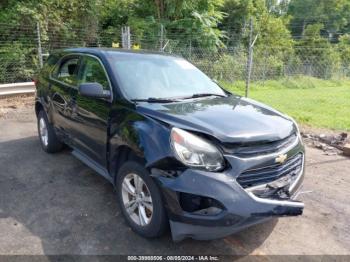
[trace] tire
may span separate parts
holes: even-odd
[[[161,193],[158,187],[150,176],[148,172],[143,165],[133,161],[129,161],[122,165],[118,173],[116,184],[116,188],[118,197],[118,201],[124,217],[127,223],[133,231],[146,238],[152,238],[159,237],[164,234],[168,226],[168,221],[164,207]],[[136,176],[142,179],[142,190],[137,190],[135,181],[140,181]],[[134,186],[135,194],[134,195],[130,193],[133,185]],[[135,199],[134,204],[130,205],[131,202],[126,202],[131,199]],[[126,190],[126,185],[131,186]],[[128,209],[130,212],[127,211],[127,206],[131,205]],[[152,207],[152,213],[151,210],[151,205]]]
[[[49,122],[47,118],[46,113],[42,110],[38,113],[37,122],[38,134],[40,143],[44,151],[48,153],[55,153],[61,151],[63,147],[63,145],[58,138],[55,132],[53,127]]]

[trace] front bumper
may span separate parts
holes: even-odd
[[[157,179],[162,190],[170,222],[172,236],[174,241],[179,241],[185,238],[191,238],[201,240],[220,238],[241,230],[252,225],[260,223],[277,216],[293,216],[302,214],[304,204],[295,200],[298,191],[301,185],[304,175],[304,157],[301,171],[288,187],[290,196],[286,199],[266,198],[257,197],[254,190],[245,189],[238,183],[236,179],[243,171],[262,164],[274,163],[275,159],[279,154],[284,153],[289,157],[301,153],[304,155],[304,148],[300,141],[296,145],[282,152],[251,158],[241,158],[230,155],[225,155],[226,159],[232,168],[219,173],[215,173],[192,169],[188,169],[175,178],[163,176],[156,172],[153,174]],[[199,214],[195,212],[188,212],[183,209],[178,196],[183,193],[194,195],[212,199],[221,204],[222,209],[219,213],[211,214]]]

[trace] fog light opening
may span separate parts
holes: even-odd
[[[192,194],[180,192],[179,195],[179,200],[181,208],[185,211],[188,212],[199,215],[216,215],[220,213],[224,210],[224,206],[221,203],[214,199],[207,197]]]

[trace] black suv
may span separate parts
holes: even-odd
[[[295,199],[304,175],[304,149],[296,123],[291,118],[255,101],[227,92],[189,62],[179,57],[156,53],[124,51],[116,49],[78,48],[69,49],[51,54],[36,81],[36,97],[35,108],[41,145],[45,151],[50,153],[59,152],[65,144],[72,148],[72,154],[105,178],[115,186],[122,212],[129,226],[140,235],[147,237],[159,237],[170,224],[173,240],[179,240],[188,237],[199,239],[209,239],[221,237],[276,216],[301,215],[304,205]]]

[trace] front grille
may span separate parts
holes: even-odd
[[[296,141],[297,137],[295,133],[281,140],[269,142],[261,142],[242,144],[244,145],[236,144],[227,144],[223,145],[223,148],[224,152],[233,155],[241,157],[249,157],[260,156],[266,154],[274,153],[280,151],[281,151],[288,147]]]
[[[238,176],[237,181],[243,188],[251,187],[269,183],[285,176],[290,175],[292,180],[293,181],[298,175],[301,172],[303,160],[303,153],[299,153],[287,159],[286,163],[280,164],[271,165],[267,166],[253,169],[246,170]]]

